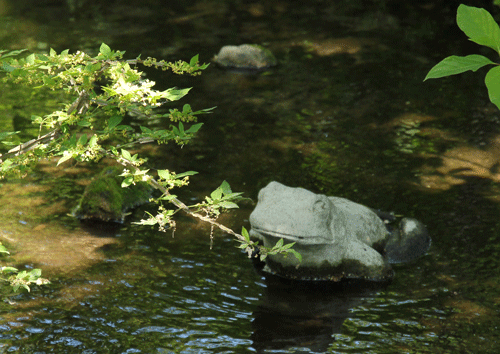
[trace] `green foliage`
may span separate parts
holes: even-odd
[[[57,157],[57,166],[72,160],[79,162],[96,162],[105,157],[111,158],[123,166],[121,186],[126,187],[139,183],[146,183],[161,192],[161,197],[150,199],[158,205],[158,213],[138,223],[144,225],[156,225],[161,232],[169,228],[175,230],[175,222],[172,217],[181,210],[192,216],[208,223],[236,237],[251,253],[257,246],[262,250],[261,254],[272,252],[292,252],[290,244],[267,250],[249,239],[216,222],[217,217],[225,210],[239,207],[235,203],[242,199],[241,193],[233,193],[226,180],[202,202],[188,206],[171,193],[171,189],[188,185],[189,177],[197,173],[192,171],[177,174],[166,169],[157,171],[156,175],[143,167],[147,160],[130,151],[135,145],[153,142],[164,144],[172,142],[182,146],[190,141],[203,124],[197,122],[197,115],[210,113],[215,107],[193,111],[189,104],[184,104],[181,110],[174,108],[165,113],[158,113],[156,109],[165,103],[179,100],[189,93],[190,88],[171,88],[161,91],[154,89],[155,83],[145,78],[143,73],[136,68],[140,65],[165,70],[178,74],[199,75],[209,64],[199,64],[198,54],[191,58],[189,62],[179,61],[173,63],[153,58],[124,60],[124,51],[115,51],[103,42],[97,55],[93,57],[80,51],[72,54],[65,50],[58,54],[52,48],[48,54],[32,54],[22,57],[23,51],[0,51],[0,70],[6,74],[4,80],[36,89],[42,87],[65,92],[70,102],[61,103],[61,109],[42,116],[34,115],[30,118],[39,130],[38,137],[17,146],[0,155],[0,178],[9,175],[23,176],[41,159]],[[124,119],[127,115],[140,117],[144,120],[163,120],[171,123],[167,129],[152,129],[148,127],[125,124]],[[13,138],[18,132],[1,132],[0,143],[12,146]],[[23,273],[21,279],[29,281],[28,275]]]
[[[296,242],[285,244],[282,238],[271,248],[260,247],[258,256],[261,261],[264,261],[268,255],[283,254],[286,256],[289,253],[293,254],[301,263],[303,257],[296,251],[292,248]],[[253,254],[255,250],[247,245],[251,243],[248,231],[243,227],[241,234],[245,240],[237,240],[241,243],[238,248],[244,249],[248,254],[250,258]]]
[[[195,122],[197,115],[207,113],[212,109],[201,110],[193,112],[189,105],[184,105],[182,112],[175,109],[163,114],[154,114],[152,110],[166,102],[179,100],[187,94],[190,89],[178,89],[172,88],[162,91],[155,90],[153,81],[143,78],[143,73],[132,67],[140,64],[165,69],[171,69],[178,73],[188,73],[195,76],[208,65],[198,65],[197,55],[188,62],[167,63],[150,58],[145,60],[138,59],[126,61],[122,60],[124,52],[111,50],[106,44],[101,44],[99,55],[92,57],[80,51],[71,55],[67,49],[59,54],[51,49],[49,55],[39,54],[31,54],[24,58],[15,59],[20,52],[3,52],[0,58],[1,70],[8,73],[6,79],[18,83],[65,91],[74,99],[70,102],[62,105],[62,109],[43,116],[31,116],[32,121],[40,128],[39,143],[26,154],[10,154],[8,159],[2,158],[2,172],[17,172],[22,175],[39,159],[55,155],[60,157],[58,165],[74,158],[78,161],[97,161],[111,151],[109,146],[102,145],[111,137],[118,139],[122,146],[131,146],[138,142],[150,139],[162,144],[173,140],[180,144],[186,143],[202,125],[200,123],[186,129],[182,123]],[[170,129],[152,131],[146,127],[139,127],[140,132],[129,125],[120,124],[126,113],[140,116],[178,121],[178,126],[171,125]],[[4,132],[0,138],[5,143],[9,143],[8,137],[17,132]],[[56,133],[49,136],[42,136],[46,132]]]
[[[42,285],[51,283],[46,279],[41,278],[41,269],[33,269],[29,271],[23,271],[19,272],[17,268],[11,267],[0,267],[0,288],[2,288],[2,283],[8,283],[14,292],[16,292],[21,288],[26,289],[29,293],[31,284]],[[6,248],[0,243],[0,254],[9,254]]]
[[[0,254],[9,254],[9,253],[5,247],[6,246],[3,246],[0,242]]]
[[[443,77],[462,73],[470,70],[474,72],[487,65],[495,65],[495,67],[490,69],[486,75],[485,82],[491,102],[500,108],[500,69],[500,65],[483,56],[474,54],[463,57],[459,56],[451,56],[446,58],[432,68],[429,72],[424,80]],[[490,48],[494,50],[500,55],[500,28],[493,18],[490,13],[483,9],[461,5],[457,9],[457,23],[460,29],[468,36],[470,40],[476,43]]]

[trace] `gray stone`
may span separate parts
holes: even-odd
[[[413,219],[403,219],[401,227],[393,232],[389,231],[386,224],[376,212],[369,208],[343,198],[315,194],[302,188],[291,188],[277,182],[272,182],[259,192],[257,206],[250,216],[250,236],[255,240],[260,240],[265,247],[273,247],[281,238],[286,243],[296,242],[293,248],[302,255],[302,262],[290,255],[268,255],[264,271],[288,278],[302,280],[325,280],[338,281],[345,278],[376,280],[386,280],[392,278],[393,273],[390,263],[392,256],[397,263],[407,258],[415,259],[418,252],[411,252],[415,242],[421,244],[419,248],[419,256],[427,251],[430,240],[423,224]],[[386,245],[390,245],[389,252],[386,252]]]
[[[385,254],[390,263],[399,263],[408,262],[418,258],[423,254],[425,254],[429,248],[431,243],[431,239],[425,226],[420,221],[410,218],[403,218],[400,223],[399,227],[391,233],[391,237],[388,241],[385,247]]]
[[[213,61],[222,67],[231,69],[250,70],[262,70],[276,65],[277,61],[273,54],[267,49],[258,45],[243,44],[239,46],[225,46],[220,50],[218,54],[214,56]]]

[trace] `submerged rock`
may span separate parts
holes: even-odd
[[[302,254],[302,262],[290,255],[268,255],[263,270],[269,274],[296,280],[317,280],[340,281],[344,279],[360,279],[378,281],[386,281],[391,279],[394,273],[389,263],[408,262],[426,253],[430,245],[430,238],[424,225],[415,219],[403,218],[399,227],[392,231],[387,228],[385,220],[390,222],[394,219],[390,214],[378,212],[343,198],[318,195],[301,188],[291,188],[276,182],[272,182],[259,192],[257,205],[249,219],[251,226],[250,235],[252,239],[261,241],[265,247],[272,247],[282,238],[285,244],[295,242],[293,249]]]
[[[133,208],[148,202],[152,192],[152,187],[146,183],[142,182],[137,183],[126,188],[122,188],[121,185],[123,178],[119,176],[123,170],[117,167],[111,167],[106,169],[91,181],[91,182],[86,188],[78,205],[72,214],[81,220],[93,220],[123,223],[127,212]]]
[[[262,70],[276,65],[277,61],[273,54],[267,49],[258,45],[243,44],[239,46],[225,46],[220,50],[218,54],[214,56],[213,61],[224,68],[246,70]]]

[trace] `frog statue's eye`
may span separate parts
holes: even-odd
[[[328,210],[328,199],[325,197],[319,197],[314,203],[313,207],[313,211],[317,213],[323,213]]]

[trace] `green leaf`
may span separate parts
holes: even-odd
[[[213,113],[212,112],[210,112],[216,108],[218,107],[215,106],[210,108],[200,110],[193,112],[192,111],[192,115],[207,114]]]
[[[433,67],[429,72],[425,78],[424,81],[428,79],[435,78],[439,78],[443,77],[462,73],[466,71],[470,70],[474,72],[480,68],[486,65],[491,64],[496,64],[489,59],[481,55],[472,54],[465,57],[457,56],[451,56],[444,59]]]
[[[457,23],[460,29],[475,43],[489,47],[500,53],[500,28],[489,12],[483,9],[474,7],[470,7],[462,4],[458,7],[457,14]]]
[[[15,131],[17,132],[0,132],[0,140],[3,140],[9,136],[10,136],[20,133],[20,131]]]
[[[133,172],[134,176],[143,176],[147,175],[147,174],[149,171],[149,169],[140,170],[140,169]],[[135,154],[134,157],[136,156]]]
[[[2,50],[0,52],[0,60],[7,59],[5,58],[16,56],[25,51],[27,50],[25,49],[21,49],[23,50],[16,50],[12,51]]]
[[[496,66],[488,71],[485,78],[485,83],[488,90],[490,101],[494,104],[500,109],[500,66]]]
[[[5,63],[3,63],[0,70],[6,72],[10,73],[16,70],[18,68],[9,65]]]
[[[11,169],[13,164],[13,161],[8,159],[4,161],[0,164],[1,166],[1,170],[3,171],[7,171]]]
[[[189,176],[198,174],[198,172],[194,171],[187,171],[176,175],[175,177],[176,179],[186,177],[184,176]]]
[[[127,177],[122,181],[121,186],[123,188],[130,186],[133,182],[134,180],[133,176],[129,176]]]
[[[29,272],[31,277],[35,278],[34,281],[35,279],[40,277],[42,272],[41,269],[37,268],[35,269],[33,269]]]
[[[91,63],[86,65],[85,68],[85,72],[90,73],[96,72],[97,71],[101,69],[101,63],[99,62],[97,63]]]
[[[104,43],[102,43],[100,47],[100,53],[103,54],[107,59],[110,55],[111,53],[111,50],[109,46]]]
[[[228,182],[224,180],[221,184],[219,188],[221,188],[223,193],[226,195],[232,193],[232,191]]]
[[[116,96],[117,94],[116,90],[114,90],[111,88],[107,86],[102,86],[101,89],[107,93],[110,97]]]
[[[132,131],[134,130],[131,126],[127,125],[119,125],[114,129],[118,130],[127,131]]]
[[[187,95],[191,88],[183,89],[172,89],[172,88],[162,92],[162,96],[167,99],[171,101],[175,101],[178,100],[186,95]]]
[[[275,245],[273,248],[273,249],[277,249],[282,247],[284,242],[283,238],[281,238]]]
[[[80,120],[82,121],[78,121],[77,124],[78,126],[87,127],[91,126],[92,124],[87,120]]]
[[[0,253],[10,254],[10,252],[4,247],[6,246],[3,246],[0,242]]]
[[[71,147],[76,147],[77,143],[77,139],[76,134],[73,134],[69,140],[68,143]]]
[[[200,129],[203,124],[204,123],[197,123],[199,124],[195,124],[190,127],[190,128],[185,131],[185,133],[195,133]]]
[[[292,243],[287,244],[282,247],[282,250],[286,250],[291,248],[292,247],[296,244],[296,242],[292,242]]]
[[[224,193],[224,197],[221,199],[226,200],[235,199],[237,197],[243,194],[243,192],[238,192],[236,193]]]
[[[189,65],[190,63],[190,66],[195,66],[197,63],[199,59],[199,54],[196,55],[191,58]]]
[[[26,62],[29,64],[34,64],[35,62],[36,57],[34,53],[32,54],[31,54],[25,58]]]
[[[151,226],[155,225],[159,222],[153,217],[151,218],[146,220],[142,220],[138,222],[132,222],[132,224],[140,225]]]
[[[57,165],[58,166],[68,160],[72,158],[73,158],[73,154],[69,153],[67,155],[63,155],[63,157],[58,160]]]
[[[188,114],[192,112],[191,106],[189,104],[185,104],[183,107],[183,109],[182,113],[184,114]]]
[[[44,76],[43,79],[42,79],[45,86],[54,86],[56,83],[54,79],[48,76]]]
[[[302,262],[302,258],[301,254],[294,250],[295,249],[290,249],[287,251],[291,253],[300,261],[298,262]]]
[[[88,145],[91,147],[95,147],[97,144],[97,135],[94,134],[89,141]]]
[[[117,115],[116,115],[112,117],[108,120],[108,125],[109,129],[113,129],[114,128],[119,124],[120,124],[123,119],[123,116]]]
[[[33,115],[31,115],[31,119],[34,124],[42,124],[43,120],[43,118],[39,116]]]
[[[242,227],[241,235],[248,241],[250,241],[249,234],[245,227]]]
[[[221,188],[220,187],[218,188],[212,192],[210,196],[212,200],[218,200],[222,197],[222,193],[223,193]]]
[[[222,201],[219,205],[224,208],[229,209],[235,208],[239,208],[239,206],[235,203],[227,201]]]
[[[130,152],[126,151],[128,150],[121,149],[121,154],[124,159],[128,160],[132,160],[132,156],[131,156]]]
[[[86,134],[82,134],[84,135],[81,135],[79,139],[77,144],[81,146],[84,146],[87,142],[87,138]]]
[[[18,269],[13,267],[1,267],[2,272],[5,272],[14,273],[18,271]]]
[[[169,171],[167,170],[158,170],[157,172],[159,177],[163,179],[168,180],[171,178],[171,175]]]

